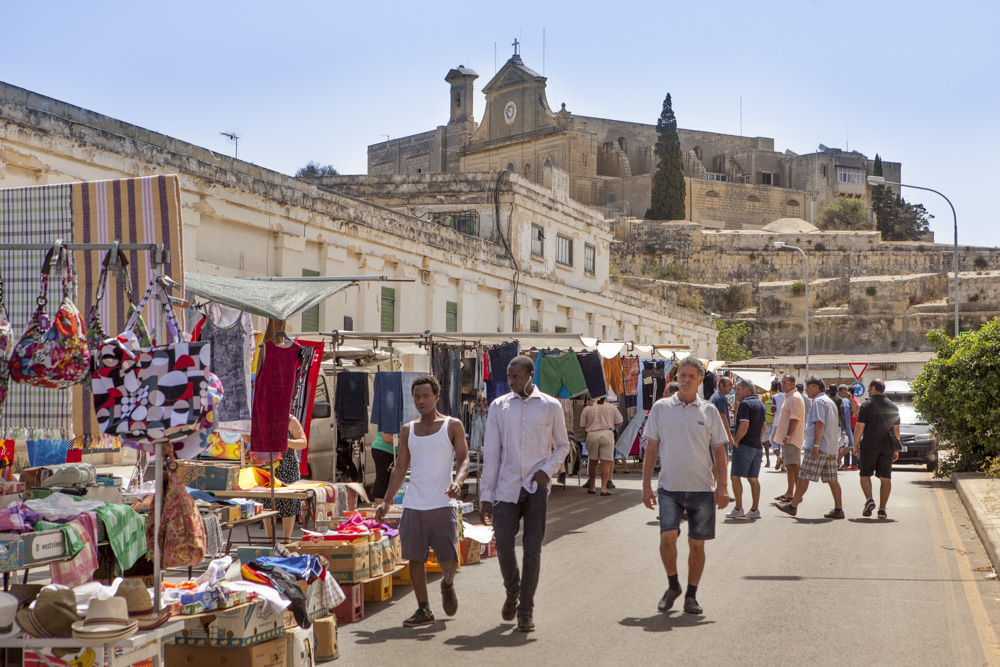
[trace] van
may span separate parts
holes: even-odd
[[[340,457],[340,472],[338,476],[337,425],[333,413],[335,370],[332,364],[324,363],[317,382],[310,432],[307,461],[310,479],[327,482],[344,481],[362,482],[369,489],[375,482],[375,468],[371,453],[371,444],[374,440],[376,433],[375,425],[369,425],[369,431],[362,444],[356,444],[350,452],[342,453]]]

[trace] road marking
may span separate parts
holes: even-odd
[[[952,629],[942,634],[942,638],[946,637],[950,640],[954,664],[972,664],[972,647],[966,642],[960,640],[960,634],[955,626],[956,620],[963,617],[956,594],[955,586],[951,583],[945,583],[943,579],[939,584],[939,589],[947,608],[943,617]],[[939,549],[938,545],[945,546],[945,539],[942,533],[940,523],[944,523],[941,511],[935,511],[935,502],[932,489],[927,489],[928,493],[923,504],[927,514],[927,518],[933,553],[939,571],[944,576],[952,574],[952,563],[944,549]],[[961,572],[956,572],[957,576],[961,577]]]
[[[950,540],[955,548],[952,552],[959,567],[959,573],[983,652],[990,664],[1000,664],[1000,644],[993,629],[974,578],[966,578],[963,574],[974,572],[965,552],[961,549],[962,545],[955,520],[947,503],[947,499],[941,488],[937,486],[935,490],[942,517]]]

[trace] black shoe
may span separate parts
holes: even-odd
[[[612,481],[609,480],[607,484],[607,488],[612,489],[616,488]]]
[[[703,613],[703,609],[699,604],[694,597],[686,597],[684,604],[684,611],[689,614],[699,615]]]
[[[791,503],[777,503],[776,505],[777,509],[791,516],[796,516],[797,512],[797,508],[791,505]]]
[[[879,508],[877,514],[878,519],[887,519],[887,512],[885,508]]]
[[[513,620],[517,614],[517,607],[519,595],[519,589],[515,589],[514,591],[507,591],[506,598],[501,613],[503,621],[509,621]]]
[[[434,623],[435,619],[433,614],[428,607],[418,607],[417,611],[410,617],[403,622],[403,625],[407,627],[415,627],[427,625]]]
[[[520,632],[532,632],[536,629],[531,614],[520,614],[517,618],[517,630]]]
[[[668,588],[659,602],[657,606],[658,611],[663,612],[670,610],[677,598],[681,595],[682,591],[680,588],[676,589]]]
[[[557,483],[564,485],[565,485],[566,479],[566,472],[562,472],[558,474],[557,479]]]
[[[868,499],[865,504],[863,509],[862,516],[865,517],[871,517],[872,513],[875,509],[876,505],[873,499]]]
[[[445,584],[442,580],[441,589],[443,609],[447,616],[454,616],[458,608],[458,602],[454,584]]]
[[[825,518],[832,519],[845,519],[845,514],[842,509],[834,509],[824,515]]]

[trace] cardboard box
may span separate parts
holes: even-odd
[[[10,571],[23,568],[24,563],[24,544],[22,540],[8,540],[4,539],[8,535],[4,534],[0,536],[0,571]]]
[[[393,558],[393,568],[403,563],[403,560],[401,548],[401,540],[399,534],[397,536],[390,538]]]
[[[460,564],[465,565],[479,563],[481,556],[481,544],[470,538],[464,538],[459,545]]]
[[[261,557],[266,557],[271,555],[272,551],[272,547],[241,546],[237,548],[237,557],[240,563],[245,565]]]
[[[381,540],[369,542],[370,557],[369,555],[369,577],[376,577],[384,574],[383,557],[383,545]]]
[[[286,665],[289,667],[314,667],[315,640],[312,627],[307,630],[297,627],[286,632],[286,636],[288,640],[286,646]]]
[[[382,556],[383,572],[391,572],[394,567],[394,559],[391,539],[387,537],[383,537],[381,540],[381,552]]]
[[[339,582],[346,583],[358,582],[370,576],[370,550],[369,543],[365,542],[357,544],[344,544],[333,542],[297,542],[287,545],[289,551],[303,555],[323,554],[330,563],[328,570]]]
[[[315,660],[318,662],[325,662],[339,658],[338,648],[337,631],[337,624],[335,616],[328,616],[328,617],[317,620],[313,627],[316,645],[315,648]]]
[[[230,491],[236,488],[239,465],[227,464],[217,464],[213,465],[187,460],[178,460],[176,473],[185,485],[192,488],[214,491]]]
[[[254,645],[266,642],[285,633],[285,624],[283,614],[272,614],[263,600],[256,600],[249,605],[231,610],[223,610],[198,618],[188,620],[183,631],[174,638],[177,644],[190,646],[241,647]]]
[[[230,648],[207,647],[177,644],[166,644],[165,663],[171,667],[182,667],[188,665],[195,667],[210,665],[217,667],[286,667],[288,637],[282,635],[272,640],[249,646]]]
[[[496,548],[495,539],[491,540],[489,544],[482,544],[480,550],[480,558],[496,557]]]
[[[59,529],[49,530],[25,533],[20,535],[11,533],[0,534],[0,542],[10,543],[17,542],[22,543],[21,552],[20,567],[29,566],[41,562],[46,562],[66,556],[66,549],[63,532]]]

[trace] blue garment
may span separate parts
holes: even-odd
[[[267,570],[274,568],[281,568],[298,579],[309,581],[318,577],[322,574],[323,568],[318,558],[314,556],[298,556],[285,558],[268,556],[256,558],[253,562]]]
[[[372,410],[369,423],[377,424],[380,432],[392,434],[398,434],[401,428],[403,411],[402,376],[401,372],[377,372],[374,380]]]
[[[401,376],[402,396],[402,414],[401,423],[405,424],[420,418],[419,414],[412,399],[412,385],[414,381],[426,373],[414,372],[402,372]]]
[[[722,416],[727,429],[730,428],[729,409],[729,405],[725,395],[720,391],[716,391],[712,395],[710,400]]]
[[[503,394],[509,393],[510,389],[507,380],[507,368],[511,360],[520,354],[520,344],[515,342],[498,345],[487,352],[490,366],[489,379],[486,383],[487,395],[487,405]]]
[[[851,405],[849,398],[846,400],[842,399],[842,411],[844,415],[844,420],[842,428],[847,433],[849,446],[853,447],[854,442],[853,437],[853,433],[850,427]]]
[[[738,431],[740,422],[746,420],[748,424],[748,430],[739,443],[740,447],[744,446],[761,449],[762,445],[760,434],[766,418],[766,410],[758,395],[752,394],[738,404],[736,420]]]

